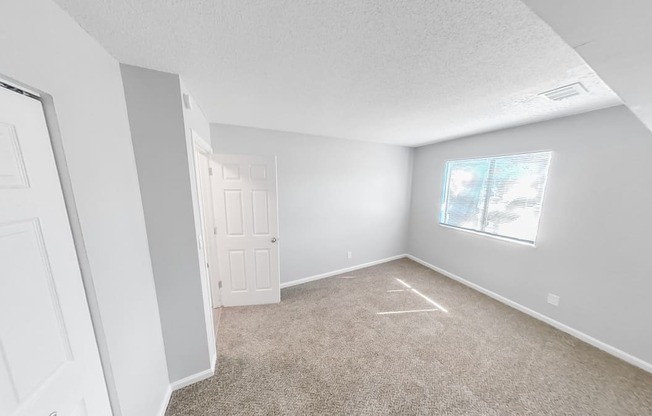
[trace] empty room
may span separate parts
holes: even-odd
[[[652,415],[652,77],[652,5],[649,1],[569,0],[348,0],[1,0],[0,31],[0,416],[410,415]]]

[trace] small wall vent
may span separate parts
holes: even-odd
[[[589,91],[583,85],[582,83],[578,82],[544,92],[538,95],[543,96],[553,101],[559,101],[575,96],[585,94]]]

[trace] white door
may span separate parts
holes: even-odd
[[[200,201],[205,239],[204,250],[206,256],[209,279],[210,283],[211,301],[213,307],[217,307],[221,305],[218,287],[219,282],[218,263],[216,259],[216,230],[214,218],[210,172],[211,155],[209,153],[196,149],[195,153]]]
[[[5,416],[70,416],[107,416],[111,414],[100,361],[68,220],[42,108],[38,101],[0,87],[0,415]]]
[[[263,304],[280,302],[280,286],[276,186],[276,157],[228,155],[214,155],[212,162],[215,218],[216,226],[218,263],[221,288],[221,299],[224,306]]]
[[[209,344],[209,353],[212,361],[216,356],[215,329],[213,319],[213,307],[211,285],[210,279],[211,273],[210,246],[214,240],[212,221],[212,209],[209,169],[210,155],[195,146],[194,159],[198,201],[202,231],[200,236],[199,247],[204,270],[202,277],[202,290],[206,307],[205,310],[205,316],[207,327],[207,333]]]

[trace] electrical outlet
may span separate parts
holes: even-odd
[[[347,256],[348,259],[352,259],[352,251],[348,251]]]
[[[547,302],[550,304],[554,306],[558,306],[559,305],[560,297],[551,293],[549,293],[547,297]]]

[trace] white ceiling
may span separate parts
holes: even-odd
[[[563,116],[619,104],[620,100],[573,50],[519,0],[267,0],[55,0],[121,62],[180,74],[210,121],[222,123],[413,146],[526,123]],[[555,103],[537,95],[541,92],[581,80],[590,93]]]

